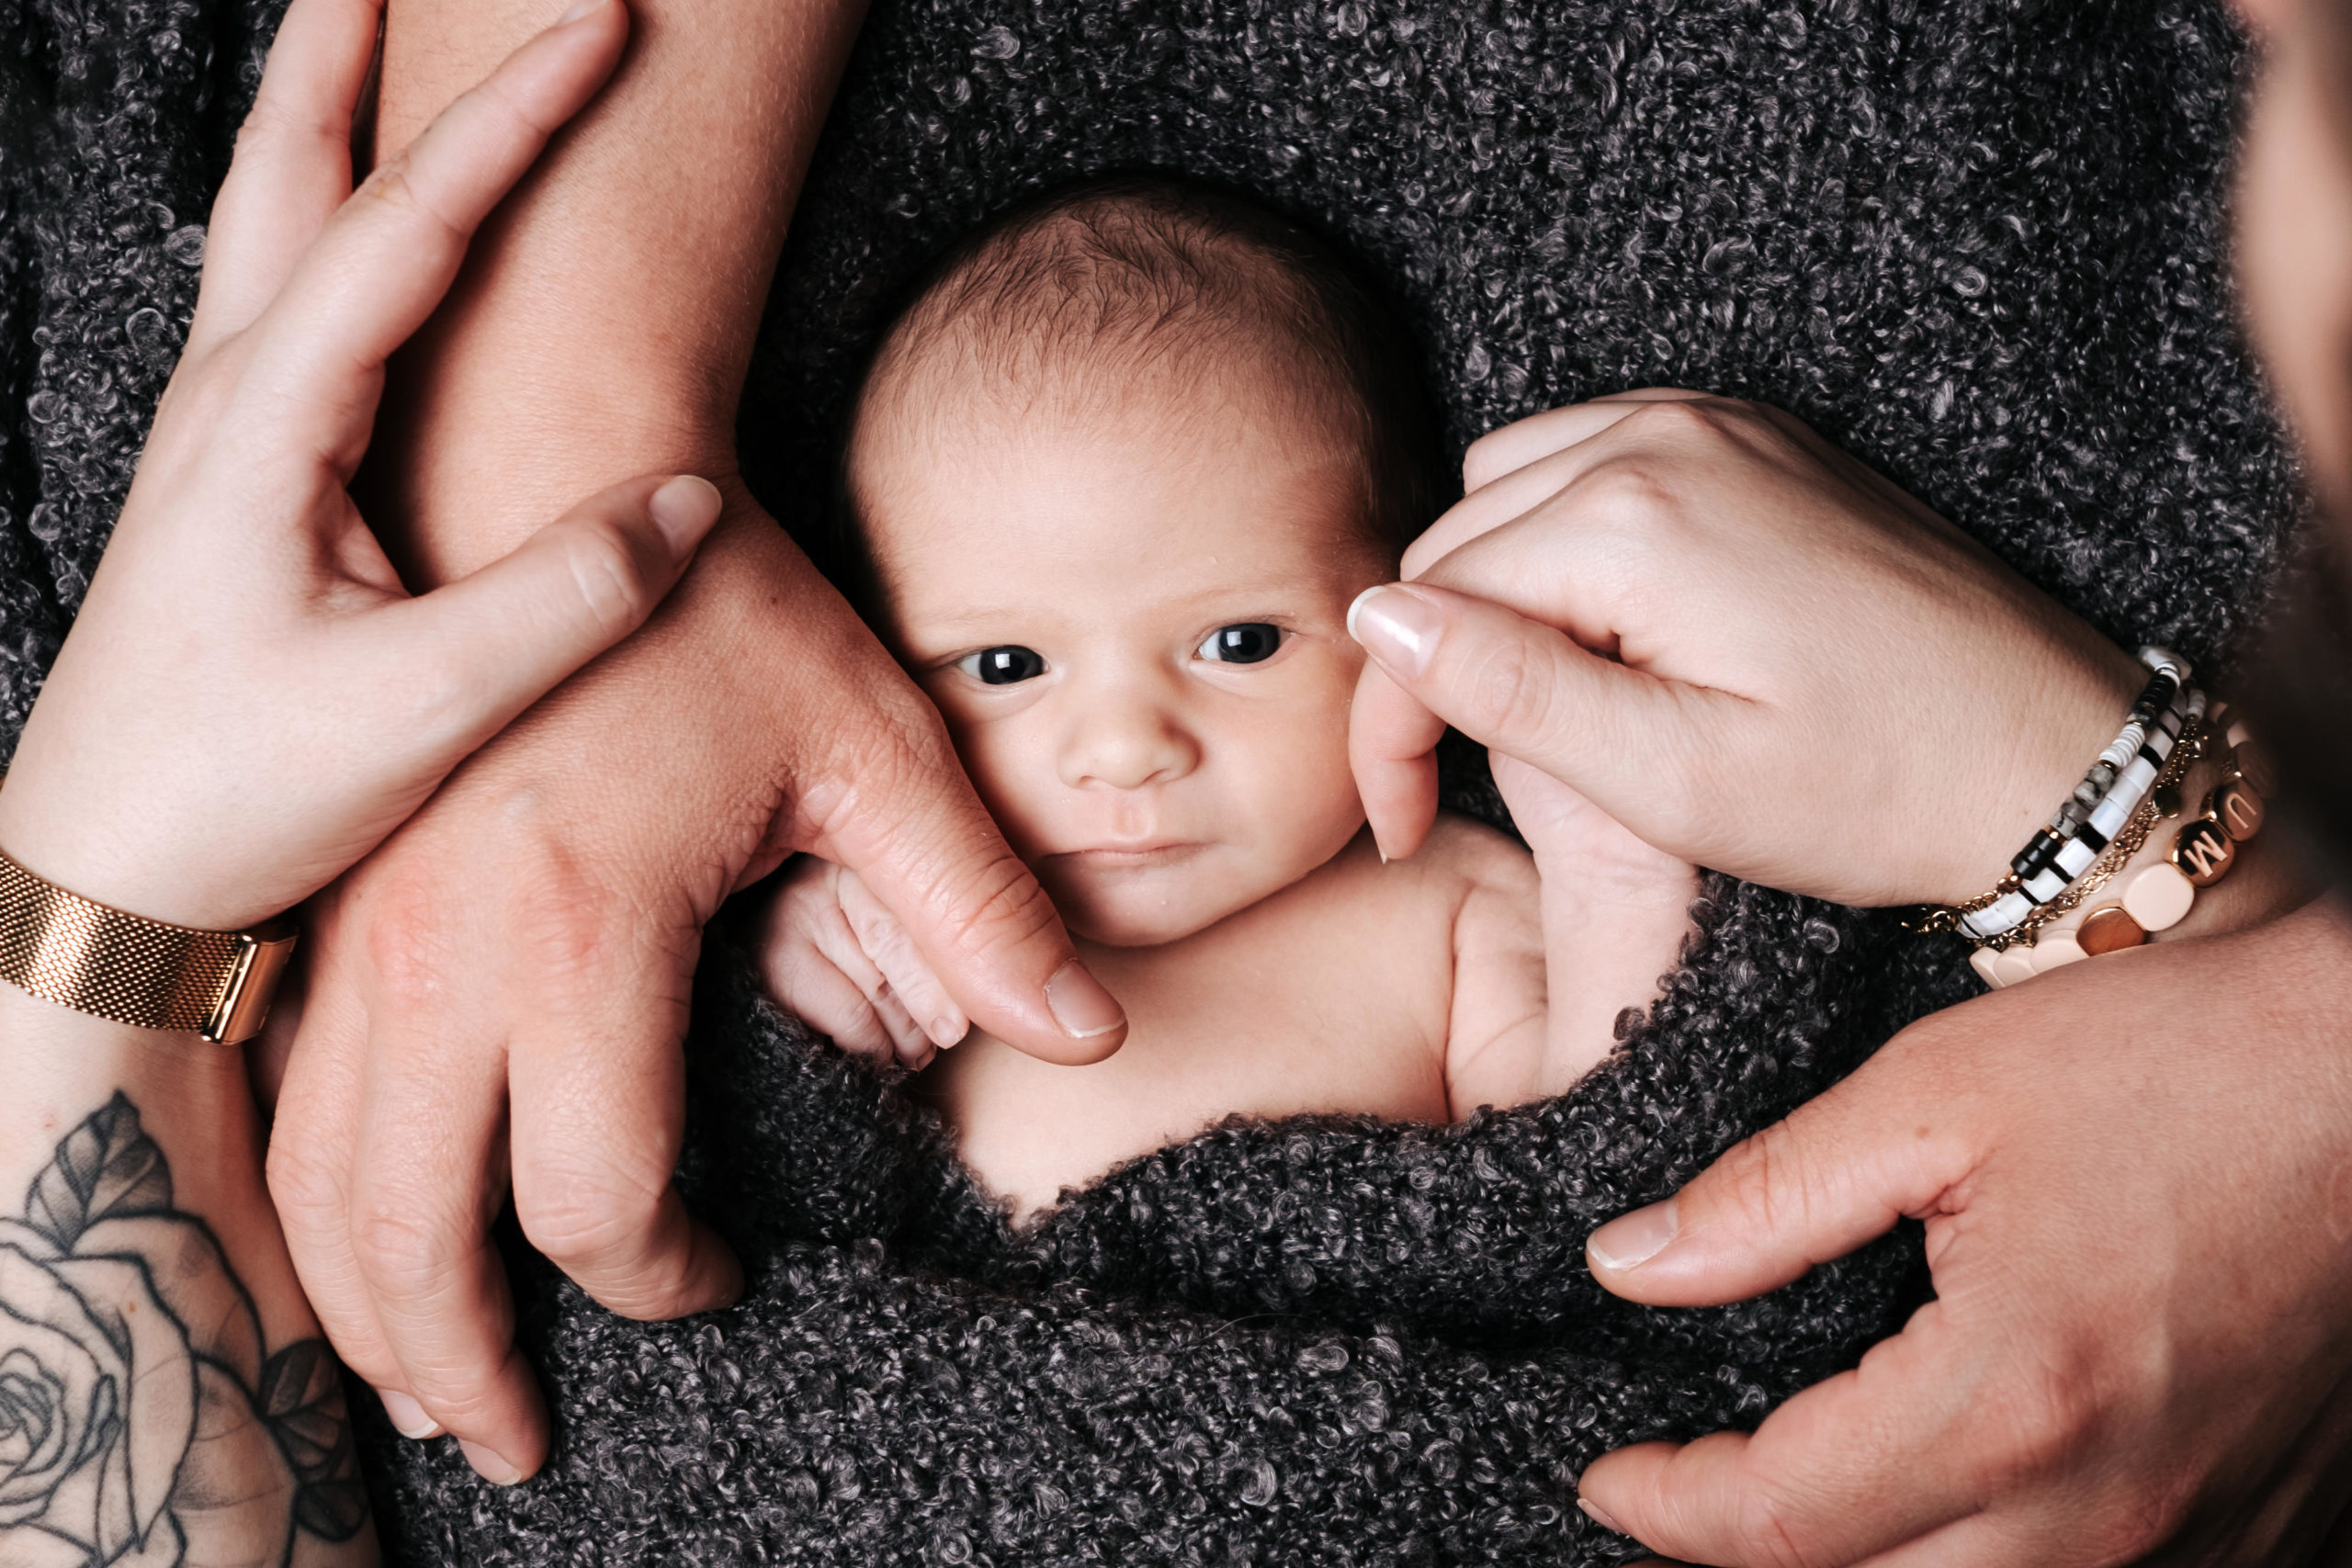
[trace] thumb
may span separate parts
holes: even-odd
[[[1661,765],[1685,756],[1708,755],[1692,730],[1723,694],[1674,684],[1586,650],[1563,633],[1489,601],[1423,582],[1373,588],[1351,605],[1348,625],[1386,682],[1360,687],[1351,751],[1376,825],[1384,808],[1400,821],[1419,820],[1422,796],[1434,794],[1414,752],[1435,745],[1436,724],[1412,716],[1423,710],[1482,744],[1536,768],[1587,795],[1608,814],[1663,846],[1690,854],[1675,839],[1691,813],[1675,807],[1666,784],[1688,775],[1688,767]]]
[[[1879,1080],[1868,1066],[1796,1111],[1786,1120],[1736,1145],[1672,1198],[1623,1215],[1594,1231],[1587,1244],[1587,1259],[1600,1285],[1625,1299],[1663,1306],[1714,1305],[1742,1300],[1793,1281],[1818,1264],[1840,1258],[1890,1230],[1900,1218],[1934,1213],[1973,1166],[1970,1149],[1956,1134],[1917,1122],[1917,1109],[1881,1103],[1870,1086]]]
[[[814,824],[811,840],[797,845],[851,870],[899,922],[944,987],[975,1022],[1018,1050],[1049,1062],[1071,1066],[1095,1063],[1115,1053],[1126,1037],[1126,1018],[1119,1003],[1087,969],[1046,893],[1005,840],[965,775],[935,710],[920,694],[896,685],[871,694],[864,708],[875,727],[802,795],[801,807]]]
[[[566,677],[640,626],[677,581],[721,511],[720,494],[707,480],[686,475],[634,479],[590,498],[503,557],[463,579],[384,611],[414,657],[440,677],[430,689],[454,696],[445,719],[460,733],[450,738],[466,752],[486,740]]]

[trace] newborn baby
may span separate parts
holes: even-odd
[[[918,1067],[978,1179],[1023,1215],[1124,1161],[1235,1115],[1349,1112],[1431,1122],[1561,1092],[1609,1053],[1622,1010],[1645,1005],[1678,953],[1695,877],[1530,769],[1503,770],[1505,795],[1534,853],[1485,825],[1447,816],[1411,860],[1385,864],[1370,839],[1347,759],[1348,712],[1363,662],[1346,617],[1360,592],[1395,579],[1402,548],[1432,518],[1434,436],[1401,336],[1332,254],[1290,224],[1230,197],[1171,182],[1118,179],[1064,191],[966,240],[888,333],[860,394],[844,464],[844,510],[868,576],[869,615],[940,710],[978,793],[1131,1021],[1125,1048],[1098,1066],[1054,1066],[972,1031],[897,924],[849,871],[806,858],[788,867],[763,942],[767,980],[780,999],[846,1048]]]

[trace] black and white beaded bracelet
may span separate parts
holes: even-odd
[[[1992,892],[1952,910],[1951,919],[1935,923],[1980,942],[2000,938],[2018,928],[2089,869],[2134,812],[2163,769],[2188,720],[2204,714],[2205,694],[2189,685],[2188,662],[2162,649],[2146,648],[2139,655],[2153,675],[2119,732],[2056,815],[2011,862],[2011,873]]]

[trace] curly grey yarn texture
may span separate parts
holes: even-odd
[[[816,163],[763,328],[741,429],[753,482],[784,521],[816,540],[840,405],[865,341],[922,262],[976,220],[1035,187],[1111,167],[1177,169],[1245,188],[1317,225],[1366,260],[1419,333],[1456,444],[1539,408],[1632,386],[1688,385],[1782,404],[1928,501],[2119,641],[2161,641],[2209,665],[2236,647],[2278,561],[2295,508],[2294,475],[2231,321],[2222,199],[2245,60],[2220,5],[1873,0],[882,0],[868,24]],[[742,1248],[752,1285],[739,1308],[673,1325],[616,1321],[516,1247],[523,1335],[548,1383],[559,1445],[544,1475],[511,1491],[477,1482],[449,1443],[407,1445],[376,1424],[368,1454],[390,1558],[409,1563],[1601,1563],[1634,1554],[1574,1509],[1574,1476],[1620,1443],[1747,1425],[1895,1326],[1923,1290],[1916,1235],[1903,1234],[1758,1301],[1702,1312],[1641,1310],[1601,1293],[1580,1263],[1584,1236],[1838,1078],[1905,1021],[1972,990],[1955,949],[1904,939],[1890,920],[1711,877],[1688,963],[1610,1063],[1563,1100],[1438,1129],[1336,1119],[1226,1126],[1121,1168],[1018,1235],[973,1190],[924,1112],[760,1001],[719,934],[699,987],[686,1174],[693,1201]],[[276,11],[266,0],[0,0],[0,720],[10,744],[96,562],[192,305],[203,217]],[[1457,801],[1495,813],[1475,768],[1453,771]]]

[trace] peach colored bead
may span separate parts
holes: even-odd
[[[2143,930],[2152,933],[2171,928],[2187,916],[2194,903],[2196,889],[2190,879],[2170,864],[2151,865],[2135,875],[2123,892],[2122,907]]]
[[[2030,948],[2018,946],[1999,953],[1993,965],[1994,972],[2003,987],[2015,985],[2034,976],[2039,971]]]
[[[1996,990],[2004,987],[2006,983],[1996,973],[1995,961],[2002,955],[1988,948],[1979,948],[1972,952],[1970,958],[1971,966],[1984,982],[1990,987]]]
[[[2083,960],[2089,956],[2072,935],[2062,932],[2042,937],[2030,950],[2037,973],[2045,973]]]

